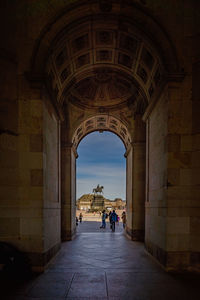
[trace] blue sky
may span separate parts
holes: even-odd
[[[110,132],[104,131],[103,133],[95,132],[88,134],[80,143],[77,150],[79,156],[77,160],[77,199],[84,194],[92,193],[93,188],[97,186],[97,184],[104,187],[103,194],[104,192],[104,197],[113,200],[118,197],[125,200],[126,190],[126,161],[124,157],[125,149],[124,145],[121,140],[118,136]]]

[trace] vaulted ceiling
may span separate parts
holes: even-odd
[[[81,0],[70,6],[45,27],[38,39],[32,58],[31,68],[32,75],[41,73],[46,78],[47,86],[56,105],[62,108],[66,103],[70,103],[84,110],[100,112],[116,111],[128,106],[136,114],[142,114],[152,99],[156,97],[162,87],[162,84],[170,75],[180,71],[173,46],[161,26],[153,19],[149,13],[127,0],[122,1],[118,0],[109,1],[95,0],[87,1]]]

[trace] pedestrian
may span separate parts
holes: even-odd
[[[106,226],[106,219],[107,215],[104,209],[102,212],[102,226],[101,224],[100,228],[104,228],[105,230]]]
[[[121,218],[122,216],[123,227],[125,230],[126,224],[126,213],[127,212],[123,211],[122,215]]]
[[[76,226],[78,226],[78,217],[76,217]]]
[[[79,221],[81,224],[83,216],[81,212],[79,215]]]
[[[111,228],[114,233],[115,230],[115,223],[117,220],[117,213],[116,215],[115,211],[114,209],[110,216],[111,224]]]
[[[119,225],[120,218],[117,214],[117,225]]]

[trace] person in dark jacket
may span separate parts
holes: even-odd
[[[114,232],[115,230],[115,222],[117,222],[117,213],[116,215],[115,211],[114,209],[110,216],[111,226],[112,231]]]

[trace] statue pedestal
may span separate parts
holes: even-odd
[[[104,199],[102,195],[94,195],[94,196],[91,207],[93,211],[94,210],[98,210],[102,211],[104,208]]]

